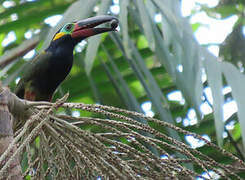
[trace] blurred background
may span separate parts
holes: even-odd
[[[108,14],[118,17],[120,21],[118,32],[105,34],[91,38],[78,44],[74,52],[75,59],[72,71],[56,92],[54,99],[61,97],[66,93],[70,93],[68,101],[85,103],[109,105],[141,112],[149,116],[154,117],[199,134],[208,140],[211,140],[244,160],[245,154],[244,148],[245,142],[245,100],[244,96],[245,88],[244,66],[245,54],[244,1],[240,0],[138,0],[12,0],[0,0],[0,79],[4,85],[8,86],[13,90],[18,82],[28,62],[47,47],[55,32],[65,23],[101,14]],[[204,142],[196,139],[192,136],[183,136],[170,131],[169,135],[186,143],[213,157],[219,162],[229,161],[212,152],[208,147],[203,147]],[[90,115],[75,111],[64,111],[59,112],[69,114],[73,116],[79,116]],[[163,133],[168,130],[159,128]]]

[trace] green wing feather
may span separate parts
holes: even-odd
[[[18,97],[23,98],[24,98],[25,92],[28,88],[31,92],[30,86],[32,79],[37,75],[41,73],[45,73],[45,70],[49,64],[49,60],[50,60],[52,54],[49,52],[43,52],[35,57],[27,66],[25,70],[23,72],[21,79],[17,85],[15,91],[15,93]]]

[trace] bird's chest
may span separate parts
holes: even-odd
[[[51,57],[48,63],[48,65],[44,71],[46,72],[44,74],[43,72],[40,79],[39,77],[39,84],[43,87],[47,87],[46,90],[54,91],[57,87],[66,77],[69,73],[72,67],[73,62],[73,58],[71,54],[70,56],[59,54],[61,55]]]
[[[73,57],[71,56],[63,55],[65,56],[59,55],[61,56],[57,56],[51,59],[50,63],[50,67],[51,67],[49,70],[50,75],[52,75],[52,79],[58,81],[63,81],[64,79],[69,73],[71,69],[73,62]]]
[[[65,56],[59,55],[61,56],[57,56],[52,58],[51,59],[49,63],[50,64],[49,67],[50,67],[49,69],[49,73],[53,75],[53,77],[58,78],[64,76],[65,76],[70,72],[73,62],[73,57],[71,56]]]

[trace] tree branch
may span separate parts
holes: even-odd
[[[0,58],[0,68],[4,68],[6,66],[10,63],[14,61],[17,57],[20,57],[24,55],[31,50],[35,48],[38,43],[39,43],[40,39],[39,35],[38,35],[33,38],[29,40],[24,41],[22,44],[17,47],[12,49],[8,51],[2,56]]]

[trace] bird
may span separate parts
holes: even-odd
[[[23,74],[15,89],[15,93],[19,98],[28,100],[33,101],[52,101],[52,97],[54,93],[57,88],[66,77],[69,73],[72,67],[73,61],[73,51],[75,46],[80,42],[85,39],[94,35],[112,31],[116,31],[119,22],[117,18],[112,16],[106,15],[101,15],[70,23],[65,24],[62,28],[57,31],[53,37],[47,49],[42,52],[32,60],[31,60]],[[96,26],[107,23],[110,23],[110,27],[98,27]]]

